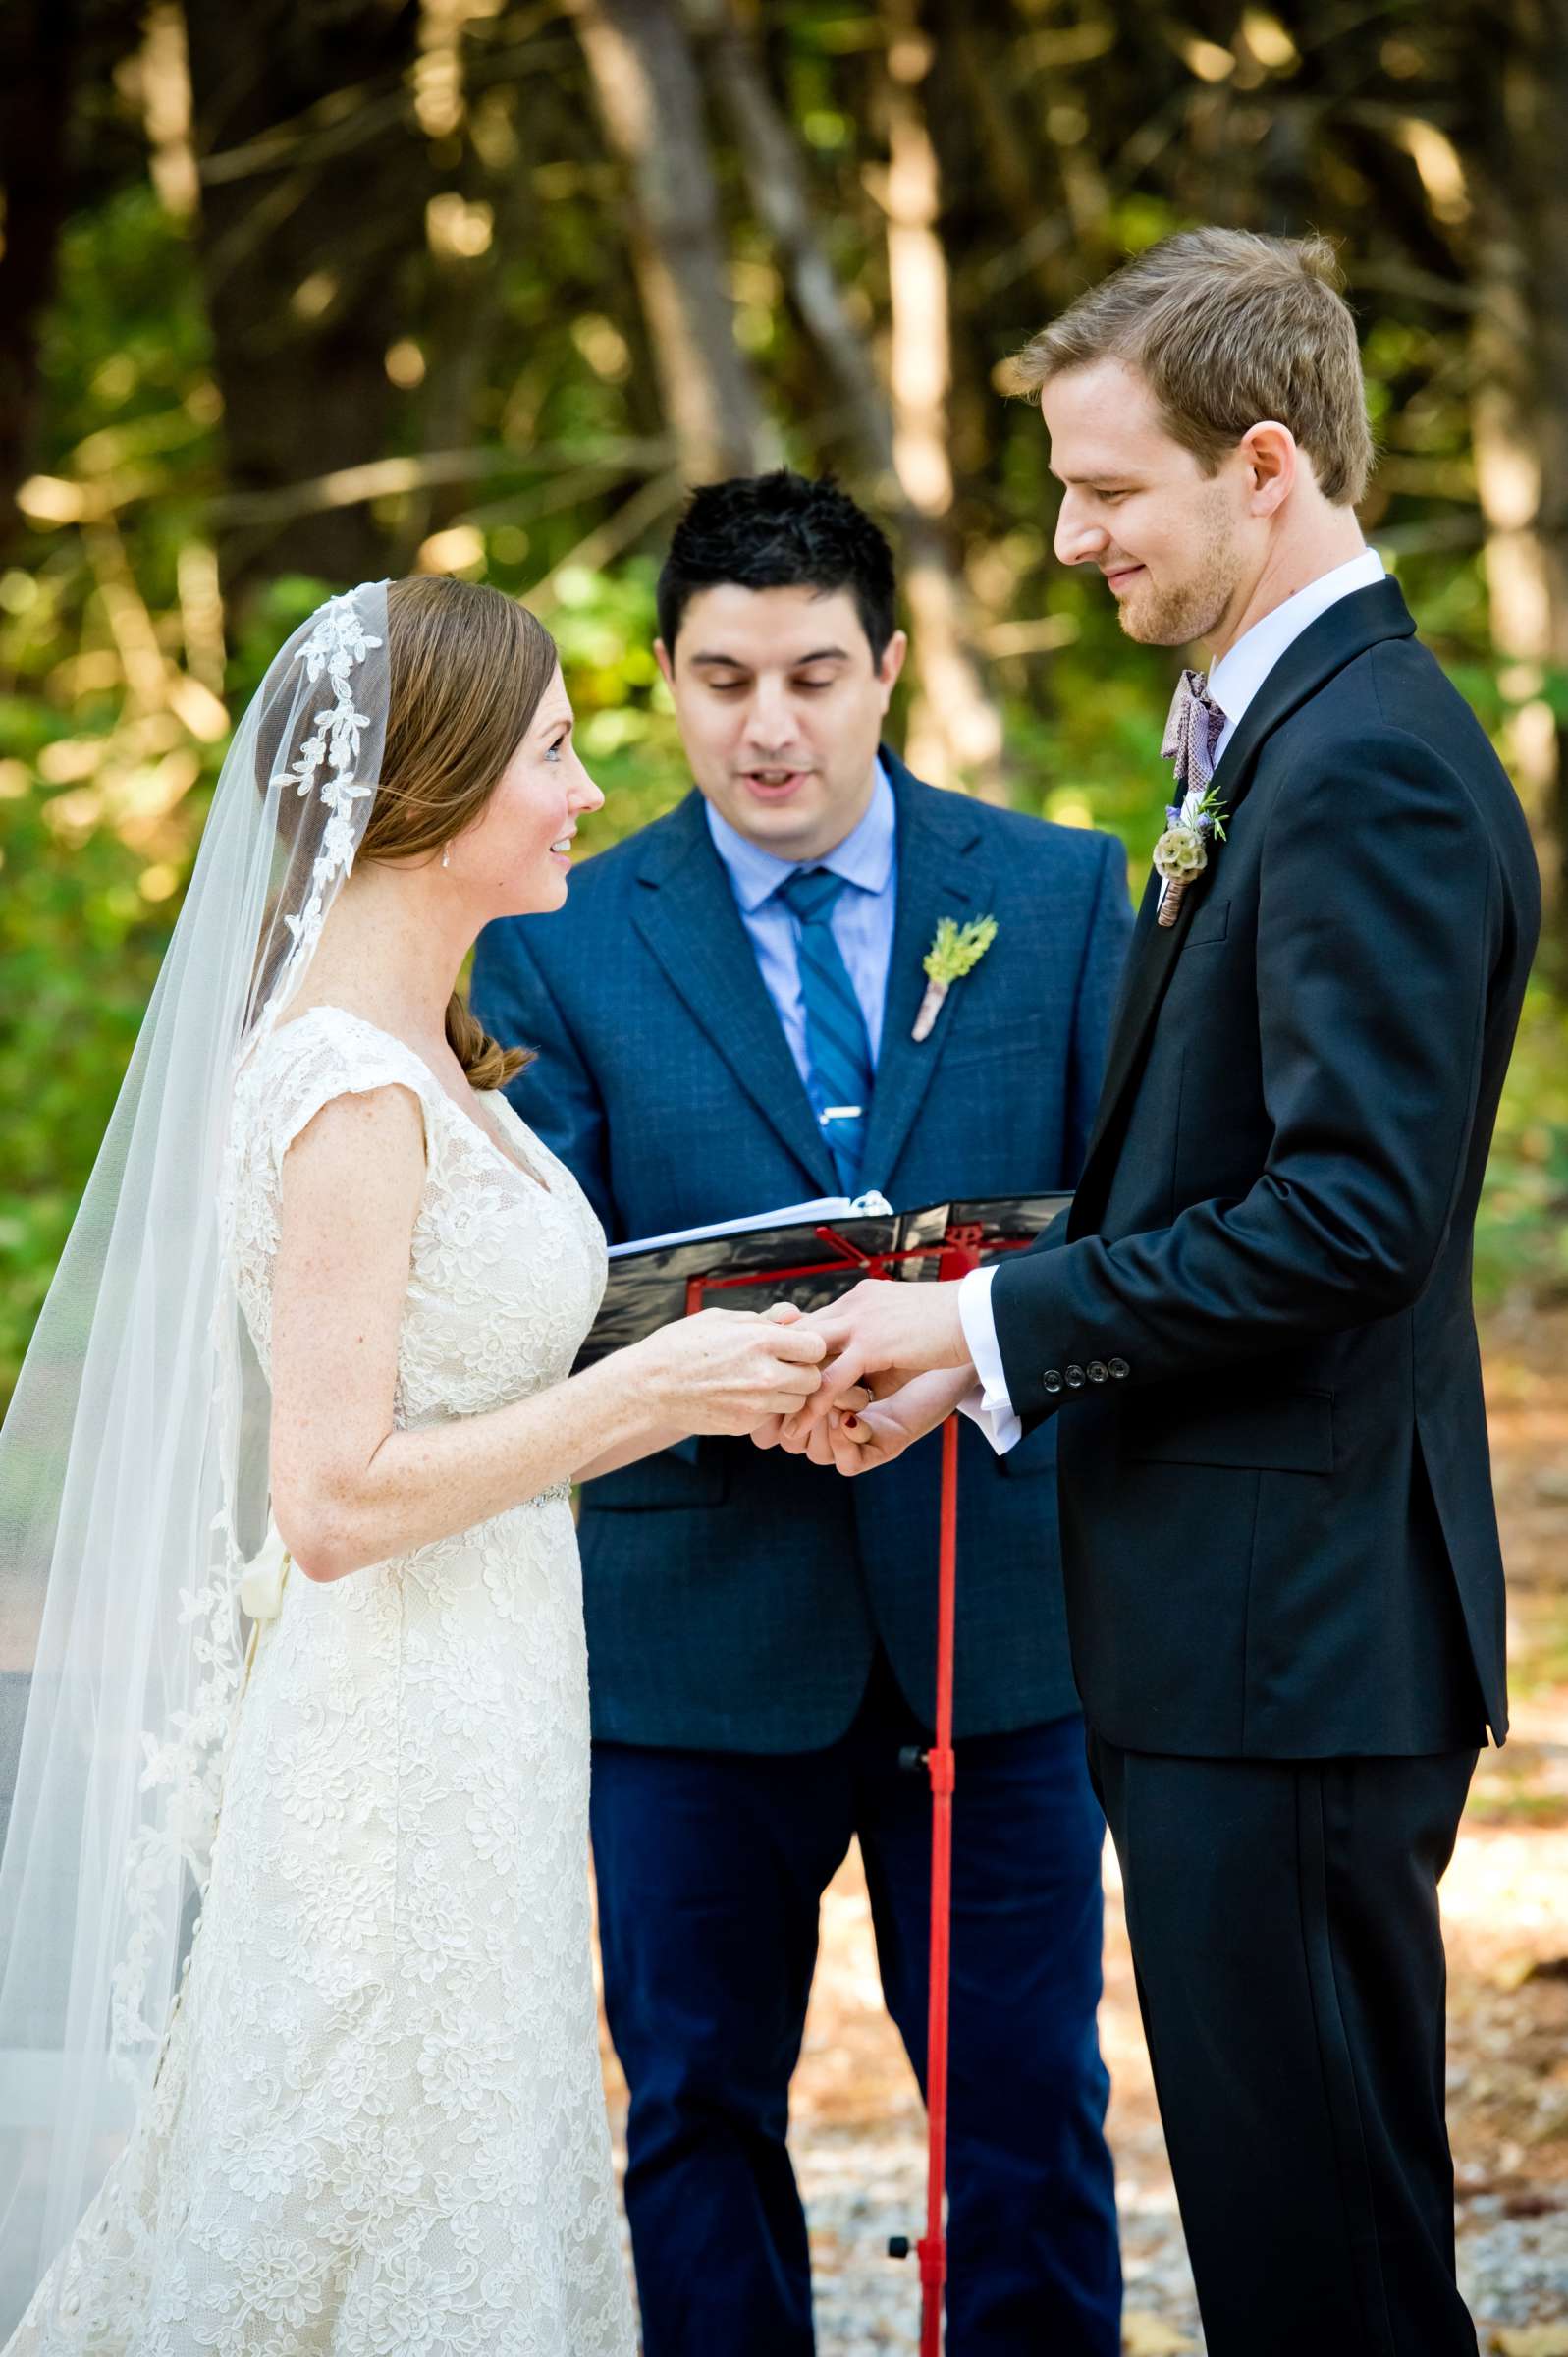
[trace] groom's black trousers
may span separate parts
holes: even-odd
[[[1445,1969],[1435,1890],[1452,1850],[1476,1752],[1287,1762],[1169,1757],[1126,1751],[1091,1735],[1090,1764],[1120,1860],[1140,2003],[1211,2357],[1475,2357],[1476,2333],[1454,2283],[1453,2174],[1444,2119]]]

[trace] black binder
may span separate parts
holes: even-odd
[[[906,1282],[936,1282],[943,1256],[958,1240],[975,1252],[980,1265],[1026,1246],[1067,1207],[1071,1196],[1059,1192],[973,1201],[950,1201],[902,1212],[861,1212],[801,1218],[676,1241],[621,1248],[612,1259],[605,1299],[575,1364],[579,1369],[683,1316],[708,1306],[762,1311],[786,1298],[807,1311],[826,1306],[865,1276],[880,1276]]]

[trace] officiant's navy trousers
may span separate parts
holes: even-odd
[[[923,2088],[927,2022],[931,1803],[925,1776],[899,1767],[899,1748],[926,1739],[882,1661],[855,1722],[841,1741],[816,1753],[763,1756],[595,1745],[592,1807],[607,2011],[631,2091],[626,2189],[647,2357],[809,2357],[814,2347],[806,2226],[785,2145],[789,2078],[797,2061],[816,1953],[820,1896],[857,1835],[864,1858],[884,1992]],[[1108,2088],[1095,2030],[1101,1984],[1101,1815],[1088,1780],[1082,1723],[1075,1717],[956,1745],[949,2131],[948,2357],[1114,2357],[1119,2348],[1120,2277],[1111,2166],[1102,2131]],[[870,2261],[880,2256],[881,2223],[866,2228]],[[920,2292],[912,2259],[906,2275],[912,2311]],[[923,2193],[908,2232],[924,2231]]]

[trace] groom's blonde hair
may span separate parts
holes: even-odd
[[[1168,430],[1211,474],[1251,426],[1267,418],[1286,425],[1311,461],[1318,486],[1330,502],[1353,506],[1364,493],[1374,454],[1354,319],[1340,293],[1336,251],[1324,238],[1286,239],[1209,227],[1166,238],[1094,287],[1030,341],[1004,368],[1005,390],[1034,398],[1058,374],[1111,357],[1141,373],[1160,404]]]

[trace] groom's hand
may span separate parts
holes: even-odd
[[[921,1284],[864,1279],[831,1307],[812,1313],[807,1321],[829,1345],[820,1387],[809,1402],[808,1428],[841,1407],[846,1393],[874,1378],[892,1373],[904,1378],[938,1369],[970,1369],[972,1365],[960,1319],[956,1284]]]

